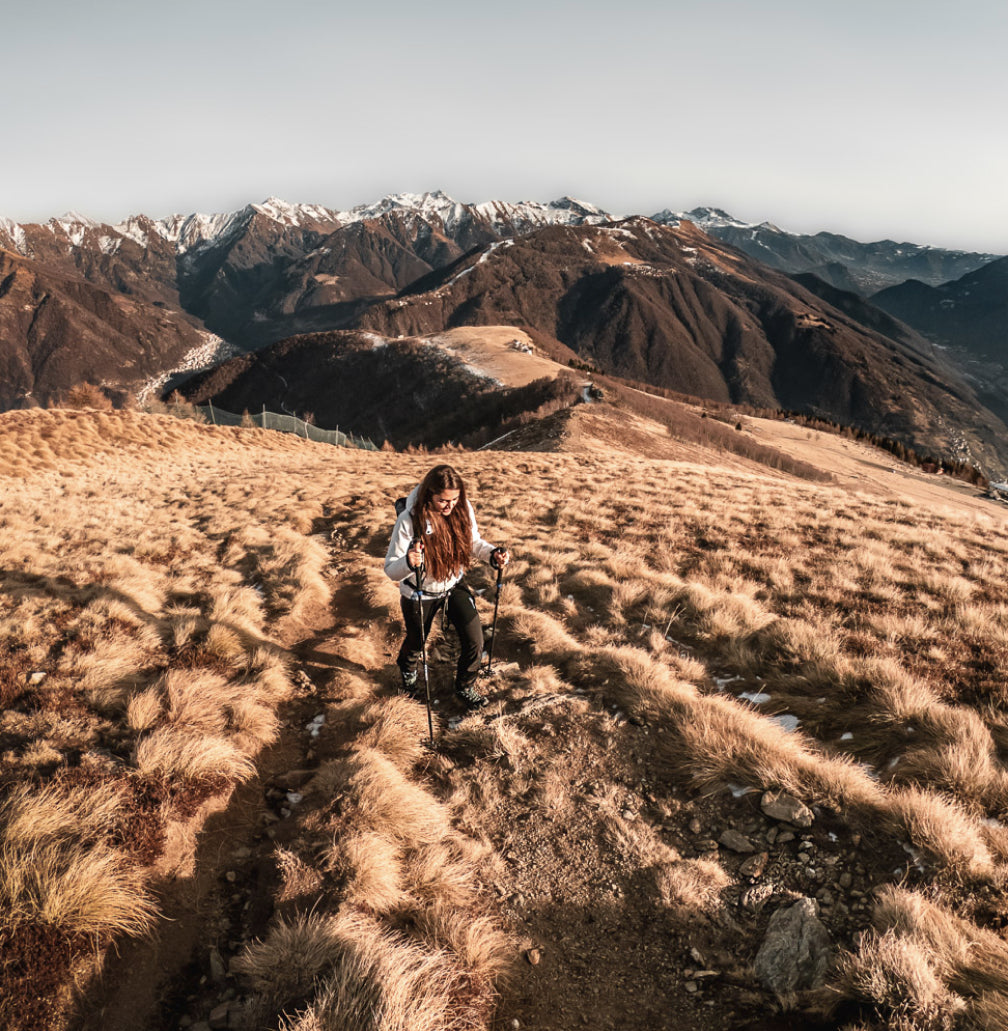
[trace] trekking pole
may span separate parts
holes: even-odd
[[[424,577],[424,563],[422,559],[420,564],[416,569],[416,588],[417,610],[421,639],[422,665],[430,743],[432,749],[434,746],[434,740],[428,667],[426,652],[426,632],[424,614],[422,604],[422,585]],[[417,544],[423,553],[423,541],[416,537],[411,544],[411,548]]]
[[[497,565],[497,572],[495,602],[491,633],[491,639],[487,664],[483,672],[483,676],[490,676],[491,672],[493,653],[496,640],[496,629],[500,595],[502,583],[503,571],[503,565]]]

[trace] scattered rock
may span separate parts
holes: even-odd
[[[755,959],[755,971],[761,983],[776,994],[784,1003],[796,992],[818,988],[823,985],[832,952],[829,934],[818,918],[818,906],[814,899],[803,898],[789,906],[780,908],[771,916],[764,941]]]
[[[690,993],[696,993],[699,988],[698,982],[692,980],[688,980],[684,986],[686,991]]]
[[[744,834],[732,829],[726,829],[720,836],[718,840],[721,845],[737,853],[753,853],[755,849],[751,841]]]
[[[756,879],[762,876],[766,868],[769,857],[768,852],[760,852],[745,860],[740,866],[739,871],[741,875],[752,879]]]
[[[772,791],[765,792],[761,800],[761,808],[764,814],[773,819],[800,827],[808,827],[812,824],[814,817],[811,809],[798,799],[782,791]]]
[[[776,889],[769,883],[763,883],[754,886],[746,891],[741,897],[740,902],[741,907],[754,913],[759,914]]]
[[[539,965],[541,958],[541,950],[534,948],[525,950],[525,957],[529,964],[533,966]]]
[[[214,1008],[209,1015],[209,1026],[212,1031],[221,1031],[228,1027],[228,1020],[230,1007],[226,1002]]]
[[[46,672],[42,671],[36,671],[29,674],[28,679],[28,684],[31,686],[39,686],[44,682],[47,676]]]
[[[776,844],[784,844],[794,840],[796,835],[790,831],[782,831],[776,836]]]
[[[846,871],[840,874],[838,881],[840,887],[845,890],[850,889],[853,883],[853,878],[851,874]]]
[[[211,948],[209,955],[210,970],[212,979],[216,982],[223,982],[226,978],[227,971],[220,953],[217,948]]]
[[[699,835],[702,830],[702,826],[698,818],[694,817],[689,822],[689,831],[695,835]]]

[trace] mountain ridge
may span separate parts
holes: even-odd
[[[72,212],[39,226],[0,222],[0,243],[64,282],[84,282],[130,308],[135,326],[122,338],[112,333],[113,353],[90,371],[104,389],[140,393],[178,367],[193,371],[219,353],[197,334],[210,333],[238,351],[252,351],[307,333],[370,329],[391,337],[439,332],[460,325],[512,325],[602,370],[710,399],[806,411],[967,460],[1008,446],[1008,429],[990,414],[946,359],[912,331],[898,330],[865,307],[821,310],[821,301],[778,271],[697,224],[716,219],[742,233],[753,232],[719,209],[695,210],[696,222],[664,212],[660,222],[641,215],[619,220],[596,206],[567,197],[551,202],[462,204],[439,190],[422,194],[397,194],[345,211],[270,199],[228,213],[176,215],[157,221],[140,214],[112,227]],[[15,363],[23,372],[17,395],[3,398],[6,405],[45,401],[73,384],[37,374],[41,350],[26,347],[27,326],[7,310],[7,349],[22,355]],[[166,322],[191,329],[189,348],[167,338],[160,364],[154,353]],[[60,347],[73,346],[72,318],[59,322]],[[849,242],[833,237],[832,257],[851,261]],[[86,374],[87,362],[65,363],[68,376]],[[838,261],[833,286],[855,275]],[[959,426],[943,423],[941,393]],[[891,249],[883,248],[872,260],[891,261]],[[767,222],[760,231],[785,235]],[[926,398],[923,414],[912,409]]]

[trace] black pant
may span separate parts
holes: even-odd
[[[424,598],[421,603],[424,617],[424,634],[427,638],[436,613],[445,607],[448,620],[459,635],[461,652],[457,668],[455,685],[456,689],[471,685],[476,679],[479,671],[483,649],[483,635],[482,626],[472,597],[464,587],[456,586],[445,597],[428,599]],[[414,671],[421,658],[422,644],[417,600],[401,597],[401,606],[405,622],[406,636],[398,655],[397,662],[401,670],[408,672]]]

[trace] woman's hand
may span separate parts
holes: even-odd
[[[503,569],[510,562],[510,556],[507,548],[499,546],[493,549],[490,556],[490,564],[496,569]]]
[[[415,537],[411,543],[406,555],[407,566],[412,570],[420,568],[423,564],[423,555],[424,547],[423,542],[419,537]]]

